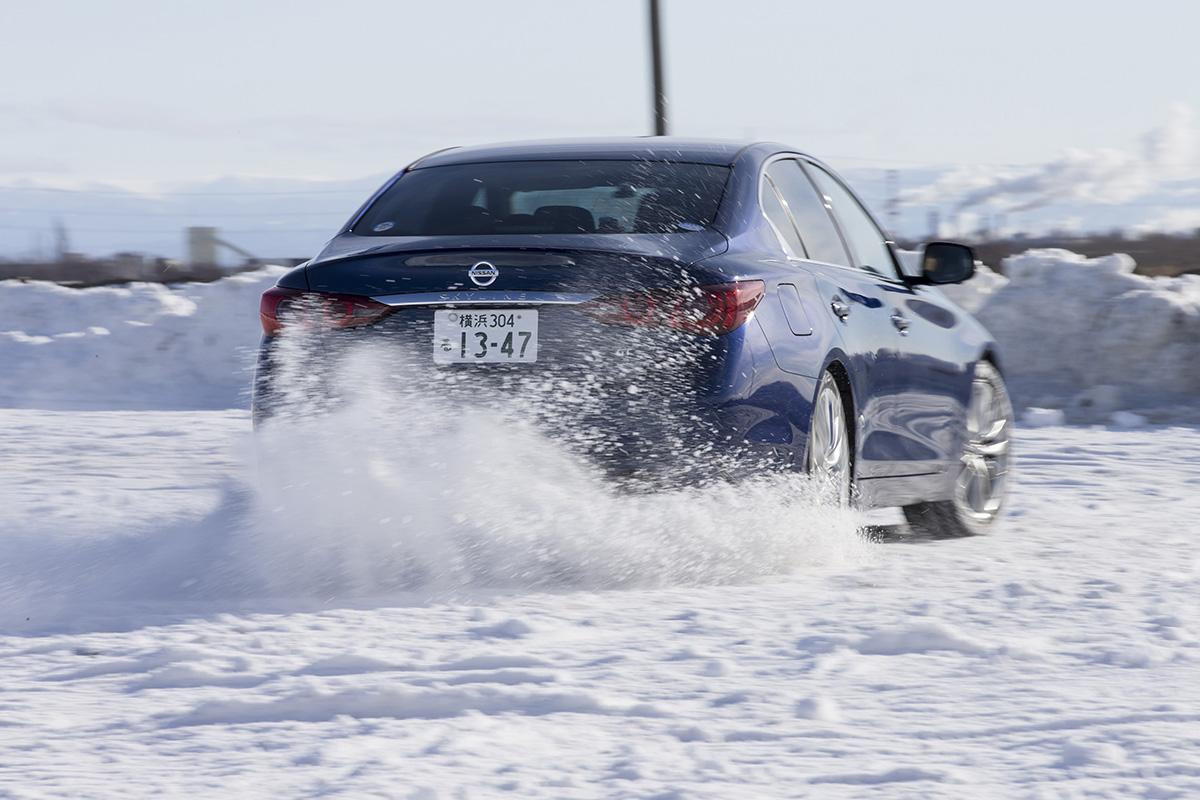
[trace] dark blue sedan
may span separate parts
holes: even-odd
[[[925,245],[913,270],[905,270],[886,235],[843,180],[818,160],[780,144],[640,138],[590,141],[550,141],[449,149],[424,157],[401,171],[368,200],[316,258],[288,273],[261,300],[264,339],[255,386],[255,422],[282,413],[278,343],[304,319],[317,319],[324,339],[307,372],[317,374],[354,342],[386,343],[425,382],[438,382],[440,395],[476,403],[524,398],[526,413],[617,476],[653,483],[727,478],[771,469],[813,472],[838,500],[868,507],[902,506],[911,525],[936,536],[986,531],[997,518],[1004,498],[1012,411],[990,335],[936,287],[970,278],[975,261],[968,247],[942,242]]]

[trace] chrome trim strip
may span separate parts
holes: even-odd
[[[595,298],[597,294],[578,293],[491,291],[467,291],[407,293],[373,296],[376,301],[392,307],[436,305],[492,305],[503,304],[570,305],[579,304]]]

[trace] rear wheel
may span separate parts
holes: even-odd
[[[840,506],[849,506],[851,495],[851,463],[850,436],[845,406],[837,379],[827,371],[820,380],[810,422],[807,451],[808,472],[817,482],[823,497]]]
[[[1000,373],[989,363],[981,361],[976,366],[965,422],[965,436],[952,500],[922,503],[904,507],[904,514],[911,527],[925,535],[940,537],[968,536],[987,532],[995,526],[1005,499],[1009,466],[1013,411],[1008,393]]]

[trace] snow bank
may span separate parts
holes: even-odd
[[[1092,259],[1065,250],[1045,249],[1010,257],[1003,262],[1004,278],[986,270],[966,285],[948,288],[947,294],[976,315],[994,335],[1018,405],[1064,409],[1071,421],[1109,421],[1114,410],[1133,409],[1194,414],[1200,385],[1200,275],[1170,278],[1133,275],[1134,261],[1123,253]]]
[[[155,284],[76,290],[43,283],[0,282],[0,405],[12,407],[178,409],[245,407],[259,330],[257,298],[284,270],[275,266],[211,283],[169,287]],[[1125,254],[1092,259],[1062,250],[1035,250],[1004,260],[1002,276],[983,266],[968,284],[944,288],[947,295],[976,316],[995,334],[1018,408],[1064,409],[1067,421],[1111,422],[1113,411],[1137,410],[1152,420],[1196,416],[1200,380],[1200,276],[1153,278],[1131,274],[1135,263]]]
[[[9,407],[198,409],[244,406],[260,329],[257,312],[259,295],[286,271],[284,267],[268,267],[206,284],[193,283],[171,286],[149,283],[78,290],[43,282],[0,281],[0,405]]]
[[[985,265],[977,264],[975,275],[967,282],[963,284],[942,286],[941,291],[966,311],[975,315],[994,293],[1008,284],[1010,280]]]

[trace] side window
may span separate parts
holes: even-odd
[[[775,162],[768,167],[767,174],[778,190],[797,228],[808,258],[817,261],[849,267],[851,263],[840,237],[822,200],[795,160],[786,159]]]
[[[888,278],[897,279],[899,274],[885,236],[861,205],[841,184],[826,171],[812,164],[806,164],[805,168],[812,177],[814,182],[832,208],[842,227],[843,232],[855,257],[855,265]]]
[[[761,204],[765,215],[781,242],[783,248],[788,256],[804,258],[804,249],[789,216],[769,178],[763,178],[761,190]]]

